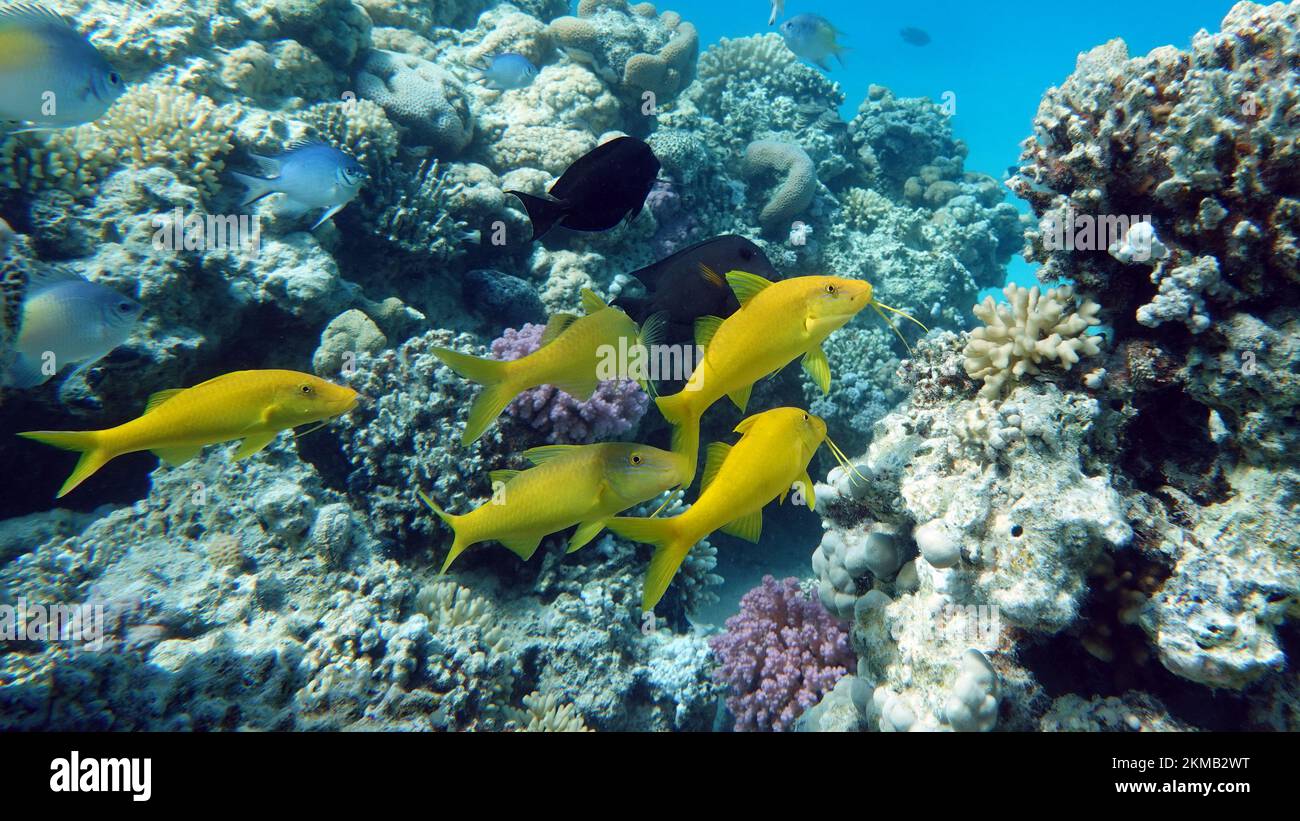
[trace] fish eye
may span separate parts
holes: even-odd
[[[802,420],[805,421],[809,421],[810,417],[808,413],[804,412],[802,415]]]
[[[837,292],[836,286],[833,284],[827,284],[826,289],[826,293],[832,295]]]
[[[634,466],[640,465],[642,463],[643,459],[641,455],[637,453],[633,453],[629,458],[630,463]]]
[[[134,307],[132,303],[124,301],[118,303],[117,307],[120,313],[129,313],[133,311]]]
[[[110,85],[116,86],[121,84],[122,80],[121,76],[116,72],[110,72],[108,78]]]
[[[308,384],[302,384],[299,388],[301,394],[305,396],[310,396],[314,394],[314,390],[312,386]]]

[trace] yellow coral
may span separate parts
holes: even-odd
[[[154,86],[143,85],[132,88],[109,110],[99,124],[109,137],[121,163],[140,166],[160,166],[171,170],[182,181],[195,186],[210,196],[220,189],[220,173],[224,170],[223,156],[232,150],[231,134],[238,115],[234,109],[219,107],[210,99],[168,85]]]

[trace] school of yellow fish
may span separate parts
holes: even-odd
[[[674,431],[671,451],[629,442],[537,447],[523,453],[533,468],[492,472],[493,498],[467,514],[449,514],[420,490],[417,495],[454,531],[453,544],[441,567],[444,573],[463,551],[478,542],[497,541],[526,561],[546,536],[576,526],[567,551],[580,549],[606,528],[628,539],[655,546],[641,598],[643,611],[654,610],[691,548],[717,529],[755,543],[762,532],[762,508],[789,495],[812,508],[815,499],[807,467],[824,441],[841,464],[848,462],[827,435],[825,421],[799,408],[775,408],[749,416],[737,425],[738,442],[709,446],[698,498],[684,513],[670,518],[618,516],[624,511],[695,482],[702,415],[725,395],[744,413],[754,384],[801,357],[804,369],[824,393],[830,389],[831,373],[821,342],[867,307],[890,309],[874,299],[872,286],[864,281],[830,276],[803,276],[775,282],[737,270],[725,277],[742,307],[728,318],[704,317],[695,322],[696,344],[704,353],[681,392],[655,401]],[[150,397],[142,416],[116,427],[97,431],[31,431],[18,435],[82,455],[57,496],[67,495],[112,458],[132,452],[151,451],[168,464],[179,465],[197,456],[205,446],[241,439],[231,458],[241,459],[263,449],[282,432],[304,424],[323,423],[353,409],[362,398],[356,391],[307,374],[282,369],[231,372],[189,388],[164,391]],[[469,414],[462,444],[475,442],[519,393],[547,383],[585,400],[596,390],[602,350],[655,345],[664,320],[656,314],[639,327],[625,314],[589,290],[583,292],[584,317],[559,313],[550,319],[537,352],[508,363],[437,348],[434,353],[457,374],[484,385]]]

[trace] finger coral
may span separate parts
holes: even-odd
[[[779,582],[768,574],[760,585],[742,596],[740,613],[726,620],[726,632],[709,640],[721,664],[714,677],[730,689],[726,701],[735,718],[737,731],[781,731],[790,729],[801,714],[835,686],[836,682],[856,664],[845,629],[817,602],[806,597],[794,577]]]
[[[999,398],[1009,381],[1018,381],[1025,375],[1037,375],[1045,359],[1056,362],[1068,371],[1083,356],[1097,355],[1100,351],[1099,337],[1084,334],[1088,328],[1101,323],[1097,318],[1100,306],[1088,299],[1072,311],[1074,292],[1069,286],[1051,289],[1043,296],[1037,287],[1027,289],[1010,283],[1004,290],[1010,304],[996,303],[991,296],[972,308],[975,315],[987,325],[972,331],[965,349],[965,371],[973,378],[985,381],[979,395],[991,399]]]

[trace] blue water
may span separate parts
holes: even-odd
[[[1187,46],[1198,29],[1216,30],[1233,3],[1228,0],[1146,0],[1139,4],[1109,0],[1083,4],[998,0],[989,4],[942,0],[921,4],[864,3],[859,0],[822,0],[818,2],[787,1],[783,18],[810,11],[827,18],[843,32],[842,41],[854,50],[845,55],[845,66],[834,65],[829,76],[841,83],[847,96],[842,115],[851,119],[871,84],[887,85],[897,96],[927,96],[940,101],[949,90],[956,95],[955,133],[971,147],[966,169],[1005,178],[1008,167],[1019,162],[1019,143],[1030,133],[1032,120],[1044,91],[1071,74],[1078,54],[1119,36],[1128,43],[1131,55],[1144,54],[1161,45]],[[740,37],[766,31],[770,6],[765,0],[696,5],[688,16],[700,31],[702,48],[724,37]],[[1036,283],[1032,267],[1017,256],[1012,259],[1008,279],[1026,285]],[[897,33],[904,27],[920,27],[933,39],[924,48],[907,44]]]

